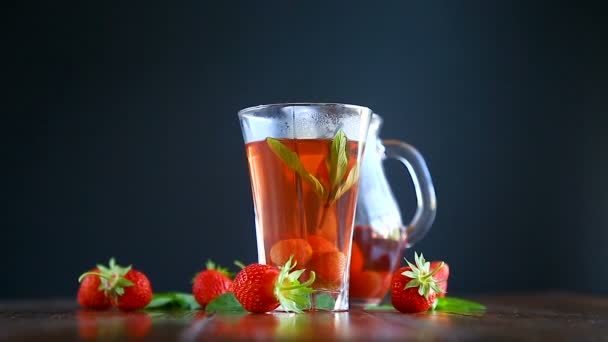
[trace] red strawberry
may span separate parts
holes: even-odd
[[[116,293],[118,294],[116,303],[119,309],[125,311],[137,310],[143,308],[150,303],[153,294],[150,282],[145,274],[136,270],[129,270],[124,277],[125,279],[133,284],[132,286],[124,285],[124,291],[122,296],[118,290]]]
[[[84,273],[80,276],[79,281],[81,282],[86,278],[92,276],[100,281],[100,285],[99,289],[102,290],[106,298],[115,306],[124,311],[135,310],[143,308],[152,300],[152,289],[149,281],[145,274],[137,270],[133,270],[131,266],[125,267],[116,264],[114,258],[110,259],[109,267],[98,265],[96,270]]]
[[[216,266],[210,259],[206,264],[207,269],[198,273],[193,280],[192,293],[197,302],[204,308],[207,304],[220,295],[229,292],[230,288],[232,285],[231,275],[227,270],[227,269]]]
[[[102,281],[98,276],[92,275],[87,275],[82,279],[77,297],[79,304],[83,307],[88,309],[101,310],[110,308],[111,304],[109,299],[106,296],[103,290]],[[99,268],[95,268],[89,271],[91,273],[99,273]]]
[[[409,266],[401,268],[394,273],[391,284],[391,300],[392,304],[398,311],[406,313],[413,313],[427,311],[433,306],[436,298],[436,294],[442,292],[433,276],[444,266],[441,264],[436,268],[430,271],[430,263],[425,260],[422,254],[419,256],[415,253],[416,266],[406,260]]]
[[[311,306],[309,296],[313,291],[309,286],[314,282],[315,276],[312,271],[310,277],[306,282],[301,284],[298,280],[304,271],[303,269],[291,272],[294,267],[292,255],[280,269],[268,265],[258,264],[253,264],[244,268],[238,273],[233,282],[233,292],[236,298],[243,307],[248,311],[256,313],[261,313],[271,311],[282,305],[284,309],[288,311],[299,312]]]
[[[433,277],[437,282],[437,284],[442,291],[441,293],[437,293],[437,297],[445,297],[447,293],[448,286],[449,268],[448,264],[438,261],[432,261],[430,264],[430,270],[434,270],[442,264],[444,265],[440,269]]]

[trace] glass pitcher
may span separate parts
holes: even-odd
[[[374,113],[369,129],[362,164],[351,255],[349,295],[352,305],[378,304],[389,290],[392,273],[400,266],[401,252],[421,239],[430,228],[434,220],[436,212],[436,197],[430,174],[422,155],[412,146],[397,140],[379,140],[379,133],[382,123],[382,118]],[[385,175],[382,163],[386,158],[399,160],[408,170],[414,185],[417,201],[417,210],[408,225],[403,224],[400,210]]]

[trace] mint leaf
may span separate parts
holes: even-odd
[[[333,310],[335,306],[335,301],[333,297],[326,293],[320,293],[316,295],[315,300],[315,305],[316,309],[325,310]]]
[[[206,306],[205,311],[210,313],[213,312],[247,312],[241,305],[235,297],[233,293],[224,293],[213,300]]]
[[[329,169],[330,179],[332,186],[332,190],[335,190],[341,183],[345,175],[348,162],[346,150],[347,138],[343,131],[340,129],[336,134],[332,141],[329,158],[329,163],[330,167]]]
[[[433,307],[430,311],[441,312],[464,315],[481,315],[485,312],[486,308],[485,306],[479,303],[459,298],[451,297],[445,297],[441,298],[437,298]],[[398,311],[390,304],[385,304],[383,305],[368,305],[364,307],[364,310],[369,311]]]
[[[197,309],[201,308],[200,304],[198,303],[192,294],[186,293],[175,293],[174,296],[175,300],[181,308],[191,310]]]
[[[364,308],[364,310],[369,311],[398,311],[390,304],[379,305],[373,304],[369,304],[371,305],[366,305]]]
[[[321,182],[314,176],[307,171],[304,167],[297,154],[289,149],[289,148],[276,139],[268,137],[266,141],[271,150],[293,171],[297,173],[304,180],[313,186],[315,193],[323,200],[327,195],[327,191]]]
[[[437,306],[435,307],[435,311],[454,313],[464,315],[477,315],[482,314],[486,311],[486,307],[483,304],[460,298],[450,297],[446,297],[442,298],[437,298]]]
[[[173,299],[170,297],[159,297],[156,295],[154,295],[152,300],[151,301],[146,307],[146,309],[151,309],[160,308],[169,304],[173,302]]]
[[[359,178],[359,167],[360,166],[356,165],[351,168],[351,169],[346,179],[342,185],[340,185],[336,191],[334,196],[333,197],[332,202],[337,200],[339,198],[345,193],[356,183]]]
[[[459,298],[451,297],[445,297],[441,298],[437,298],[437,303],[434,311],[445,312],[464,315],[480,315],[484,313],[487,307],[479,303]]]
[[[175,292],[167,292],[165,293],[155,293],[151,302],[147,305],[145,309],[175,309],[194,310],[202,307],[197,303],[192,294],[187,293]]]

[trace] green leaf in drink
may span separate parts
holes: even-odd
[[[343,183],[348,164],[348,139],[342,130],[338,130],[331,143],[329,157],[326,161],[331,185],[329,190],[313,175],[306,170],[303,165],[297,154],[278,140],[270,137],[266,139],[267,144],[274,154],[284,162],[291,170],[295,172],[305,181],[311,184],[316,194],[328,204],[333,203],[343,195],[356,183],[359,178],[359,168],[358,164],[351,168]]]
[[[290,169],[298,174],[304,180],[313,186],[315,193],[322,199],[326,197],[327,193],[322,183],[314,176],[307,171],[304,167],[297,154],[289,149],[289,148],[276,139],[268,137],[266,140],[269,147]]]
[[[359,177],[359,166],[355,165],[350,171],[344,183],[338,187],[332,200],[332,202],[337,200],[339,198],[351,188],[357,181]]]
[[[336,134],[332,141],[329,157],[329,169],[330,179],[332,186],[332,191],[334,191],[342,181],[346,172],[348,162],[347,153],[347,139],[345,134],[340,129]]]
[[[321,310],[332,310],[335,306],[335,301],[333,297],[326,293],[317,293],[315,299],[315,308]]]

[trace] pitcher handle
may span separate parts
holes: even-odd
[[[406,228],[406,247],[409,247],[420,240],[428,231],[434,221],[436,214],[436,200],[435,191],[429,171],[425,161],[421,154],[412,146],[399,140],[392,140],[382,140],[385,150],[386,157],[400,161],[408,170],[414,185],[417,201],[417,209],[410,223]]]

